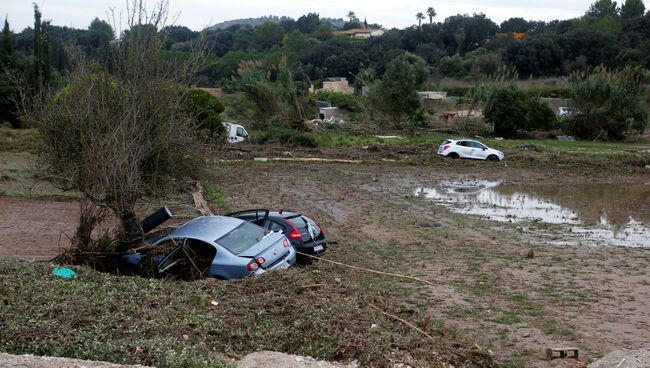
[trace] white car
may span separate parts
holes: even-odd
[[[558,111],[558,115],[561,117],[570,117],[580,112],[576,109],[577,108],[572,107],[559,107]]]
[[[242,125],[232,123],[228,123],[224,122],[223,125],[226,130],[227,138],[228,143],[240,143],[248,139],[249,135],[246,130]]]
[[[438,154],[444,157],[455,158],[472,159],[494,161],[502,161],[505,157],[503,152],[490,148],[479,142],[474,140],[460,139],[462,140],[447,140],[443,141],[438,150]]]

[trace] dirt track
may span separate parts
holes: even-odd
[[[44,199],[17,199],[0,197],[0,257],[18,257],[26,259],[39,260],[51,259],[59,253],[59,246],[63,247],[69,244],[66,234],[71,235],[75,228],[78,218],[79,205],[75,200],[65,199],[60,200]]]

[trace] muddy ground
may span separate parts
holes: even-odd
[[[78,222],[79,208],[78,201],[71,199],[33,199],[0,197],[0,258],[15,256],[31,260],[49,260],[56,256],[61,248],[69,244],[68,236],[72,235]]]
[[[442,207],[412,195],[416,187],[434,185],[442,179],[457,178],[479,178],[504,181],[512,184],[545,183],[559,186],[587,182],[650,182],[645,175],[608,175],[601,172],[541,168],[531,169],[509,168],[506,164],[462,163],[449,167],[408,166],[392,164],[369,165],[339,164],[286,164],[222,165],[213,170],[232,210],[255,207],[288,208],[302,211],[320,220],[329,236],[340,243],[328,253],[331,259],[388,271],[404,273],[434,281],[436,286],[422,286],[394,280],[394,288],[403,290],[404,302],[471,336],[490,348],[503,361],[530,367],[561,367],[565,362],[544,360],[543,348],[573,346],[579,347],[582,361],[590,361],[612,350],[648,348],[650,339],[650,311],[646,307],[650,301],[650,249],[603,246],[568,245],[556,246],[543,236],[530,232],[522,233],[517,224],[501,224],[473,217],[454,214]]]
[[[574,346],[579,348],[581,360],[588,362],[614,350],[650,348],[650,274],[650,250],[642,248],[574,245],[556,246],[542,232],[522,231],[517,224],[500,223],[453,213],[446,208],[414,195],[415,188],[433,186],[445,178],[477,178],[502,181],[513,184],[542,183],[559,186],[584,182],[618,182],[640,183],[650,182],[646,174],[636,171],[626,174],[555,167],[524,168],[520,165],[456,162],[439,165],[414,165],[390,162],[369,164],[289,163],[259,163],[247,162],[215,163],[210,170],[213,184],[219,187],[229,208],[233,210],[252,208],[292,209],[313,216],[322,224],[329,238],[338,241],[330,250],[326,258],[359,266],[416,276],[434,282],[432,286],[387,277],[388,284],[401,298],[397,301],[405,308],[443,322],[451,329],[470,336],[482,347],[487,347],[502,361],[516,366],[537,367],[562,367],[567,363],[559,360],[547,361],[542,350],[548,347]],[[57,254],[61,231],[72,233],[77,219],[77,203],[73,200],[27,199],[0,198],[0,257],[15,256],[31,259],[47,259]]]

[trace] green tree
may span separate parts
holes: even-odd
[[[15,85],[11,80],[7,72],[13,71],[15,66],[15,58],[11,32],[9,26],[8,20],[6,17],[2,34],[2,39],[0,43],[0,122],[9,122],[15,128],[19,128],[19,122],[16,115],[16,99],[18,96],[18,91]]]
[[[347,19],[348,18],[350,23],[352,23],[356,21],[357,20],[357,16],[356,16],[355,12],[351,11],[349,11],[347,15]]]
[[[528,118],[528,100],[526,94],[521,91],[513,84],[503,88],[499,88],[492,92],[488,100],[484,111],[485,117],[485,121],[494,126],[494,133],[498,136],[509,138],[513,138],[517,136],[517,130],[523,127]]]
[[[629,18],[642,17],[645,12],[645,6],[642,0],[626,0],[624,4],[622,4],[620,13],[622,18]]]
[[[210,93],[204,90],[196,88],[193,88],[185,93],[185,100],[188,112],[195,118],[199,129],[204,132],[210,143],[219,143],[225,141],[225,131],[223,128],[220,115],[225,109],[219,99]]]
[[[425,18],[424,14],[422,12],[418,12],[416,15],[416,19],[418,20],[418,25],[420,28],[422,24],[422,20],[426,19]]]
[[[255,30],[255,40],[258,45],[263,49],[269,49],[274,46],[281,43],[284,35],[284,28],[276,22],[268,21],[261,25],[257,26]]]
[[[42,27],[41,20],[42,16],[39,7],[34,3],[34,37],[33,41],[34,63],[34,82],[33,87],[37,94],[42,89],[43,83],[43,76],[42,74],[43,70],[42,65],[43,55],[41,27]]]
[[[508,33],[517,33],[515,32],[524,33],[529,31],[530,25],[528,21],[523,18],[519,17],[514,17],[516,18],[511,18],[501,23],[500,28],[501,32]]]
[[[296,28],[300,31],[306,34],[310,34],[316,32],[321,24],[319,14],[315,13],[311,13],[301,16],[296,22]]]
[[[609,0],[596,0],[590,7],[586,14],[586,15],[591,17],[602,18],[606,16],[614,16],[618,15],[617,2]]]
[[[645,90],[643,82],[644,74],[643,69],[628,67],[619,71],[613,72],[603,67],[596,67],[592,73],[576,73],[572,74],[571,94],[572,100],[580,113],[572,118],[567,127],[569,132],[581,138],[590,139],[600,136],[601,138],[620,139],[624,138],[626,133],[632,132],[643,133],[647,125],[648,115],[644,105],[645,95]]]
[[[527,109],[527,114],[524,127],[525,130],[530,131],[540,130],[545,131],[553,128],[557,120],[556,116],[552,109],[547,104],[542,102],[535,98],[529,98]]]
[[[400,123],[404,115],[411,116],[418,111],[421,105],[420,99],[417,92],[423,85],[428,75],[425,61],[413,54],[406,52],[389,62],[383,77],[377,88],[373,88],[376,92],[379,104],[379,108],[389,115],[392,121],[396,127],[400,127]]]
[[[433,24],[433,19],[437,14],[434,8],[433,7],[429,7],[427,10],[427,14],[429,18],[430,22],[430,24]]]
[[[312,38],[308,38],[305,34],[296,30],[284,35],[283,43],[286,51],[295,55],[295,57],[301,57],[307,53],[318,41]]]
[[[4,25],[2,33],[2,40],[0,46],[0,63],[5,66],[6,66],[10,63],[13,56],[13,47],[12,36],[7,18],[5,19]]]
[[[103,53],[104,55],[108,53],[108,49],[110,42],[116,37],[110,24],[95,17],[91,23],[88,30],[90,52],[94,56],[99,57]]]

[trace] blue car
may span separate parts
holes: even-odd
[[[296,253],[290,241],[280,232],[270,231],[250,222],[231,217],[217,216],[204,216],[192,220],[152,243],[154,249],[160,249],[162,254],[146,256],[138,252],[123,256],[122,261],[125,266],[138,267],[148,260],[154,262],[159,276],[175,274],[212,277],[220,279],[239,279],[255,275],[260,275],[272,270],[289,268],[296,263]]]

